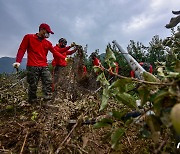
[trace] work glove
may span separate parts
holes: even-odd
[[[16,62],[14,63],[13,64],[14,69],[15,68],[19,68],[20,64],[21,63]]]

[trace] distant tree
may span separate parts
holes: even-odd
[[[127,48],[127,49],[129,53],[129,54],[135,58],[137,62],[147,62],[147,51],[148,47],[145,47],[142,43],[138,42],[136,43],[135,41],[131,40],[130,39],[130,43]]]
[[[148,62],[154,67],[155,67],[155,63],[158,62],[166,61],[166,55],[167,53],[162,43],[163,43],[163,40],[159,38],[159,36],[157,35],[153,37],[149,44],[150,45],[148,49],[148,52],[146,56]]]

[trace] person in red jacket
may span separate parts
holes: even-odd
[[[104,68],[101,63],[100,61],[94,53],[92,56],[92,60],[93,66],[97,66],[101,68],[103,71],[104,69]]]
[[[142,62],[138,63],[147,71],[152,74],[153,70],[153,69],[152,65],[147,63]],[[134,78],[135,78],[135,72],[132,70],[131,69],[130,76]]]
[[[58,56],[54,55],[54,58],[52,62],[53,70],[53,90],[56,94],[57,90],[57,89],[60,79],[60,75],[61,77],[60,73],[64,71],[64,69],[67,65],[67,63],[66,59],[59,58]],[[55,46],[54,47],[55,51],[56,50],[60,53],[66,58],[67,58],[67,55],[71,55],[77,51],[77,50],[76,46],[73,50],[68,50],[76,45],[74,44],[76,43],[72,43],[70,46],[66,46],[67,44],[67,40],[64,38],[60,38],[57,45]]]
[[[100,60],[96,57],[94,57],[96,56],[92,57],[93,61],[93,66],[99,66],[100,68],[101,64]]]
[[[101,63],[100,61],[95,54],[92,54],[92,60],[93,66],[95,66],[100,67],[103,72],[104,68]],[[96,76],[97,75],[100,73],[96,72]]]
[[[65,56],[61,54],[53,48],[53,47],[51,42],[46,39],[49,38],[50,34],[54,34],[49,25],[45,23],[42,23],[39,27],[39,32],[35,34],[26,34],[23,39],[19,47],[16,57],[16,62],[12,65],[16,68],[18,68],[26,51],[27,51],[27,81],[29,86],[28,87],[28,101],[29,103],[33,103],[37,102],[37,94],[36,96],[38,82],[40,78],[42,82],[42,89],[44,96],[44,100],[50,100],[52,97],[52,79],[51,74],[48,68],[47,57],[48,51],[51,51],[55,56],[60,58],[61,59],[65,59]]]

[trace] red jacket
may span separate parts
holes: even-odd
[[[99,59],[95,57],[93,61],[93,65],[96,66],[100,66],[100,60]]]
[[[153,69],[152,65],[149,65],[149,68],[148,72],[152,74],[153,73]],[[135,72],[132,70],[131,69],[130,76],[134,78],[135,76]],[[144,63],[142,62],[138,63],[143,67]]]
[[[53,47],[55,48],[54,49],[60,53],[66,58],[68,54],[69,55],[70,55],[76,52],[76,50],[72,50],[70,51],[68,50],[72,47],[69,46],[62,48],[57,45]],[[67,66],[67,64],[66,60],[58,57],[54,55],[54,60],[53,58],[52,65],[54,66],[58,65],[59,66],[63,66],[63,67]]]
[[[41,40],[39,40],[38,36],[35,34],[29,34],[25,35],[22,41],[18,50],[18,52],[16,58],[16,62],[17,62],[21,63],[23,57],[27,49],[27,66],[37,66],[44,67],[48,65],[47,61],[47,57],[48,51],[49,50],[55,55],[58,57],[65,59],[65,57],[56,51],[54,49],[51,42],[45,39]]]

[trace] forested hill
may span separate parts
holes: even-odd
[[[15,71],[12,65],[15,61],[15,58],[9,57],[1,57],[0,60],[0,74],[5,73],[13,73],[13,71]],[[21,63],[20,68],[21,69],[25,69],[26,67],[26,60],[28,59],[24,58],[23,59]]]

